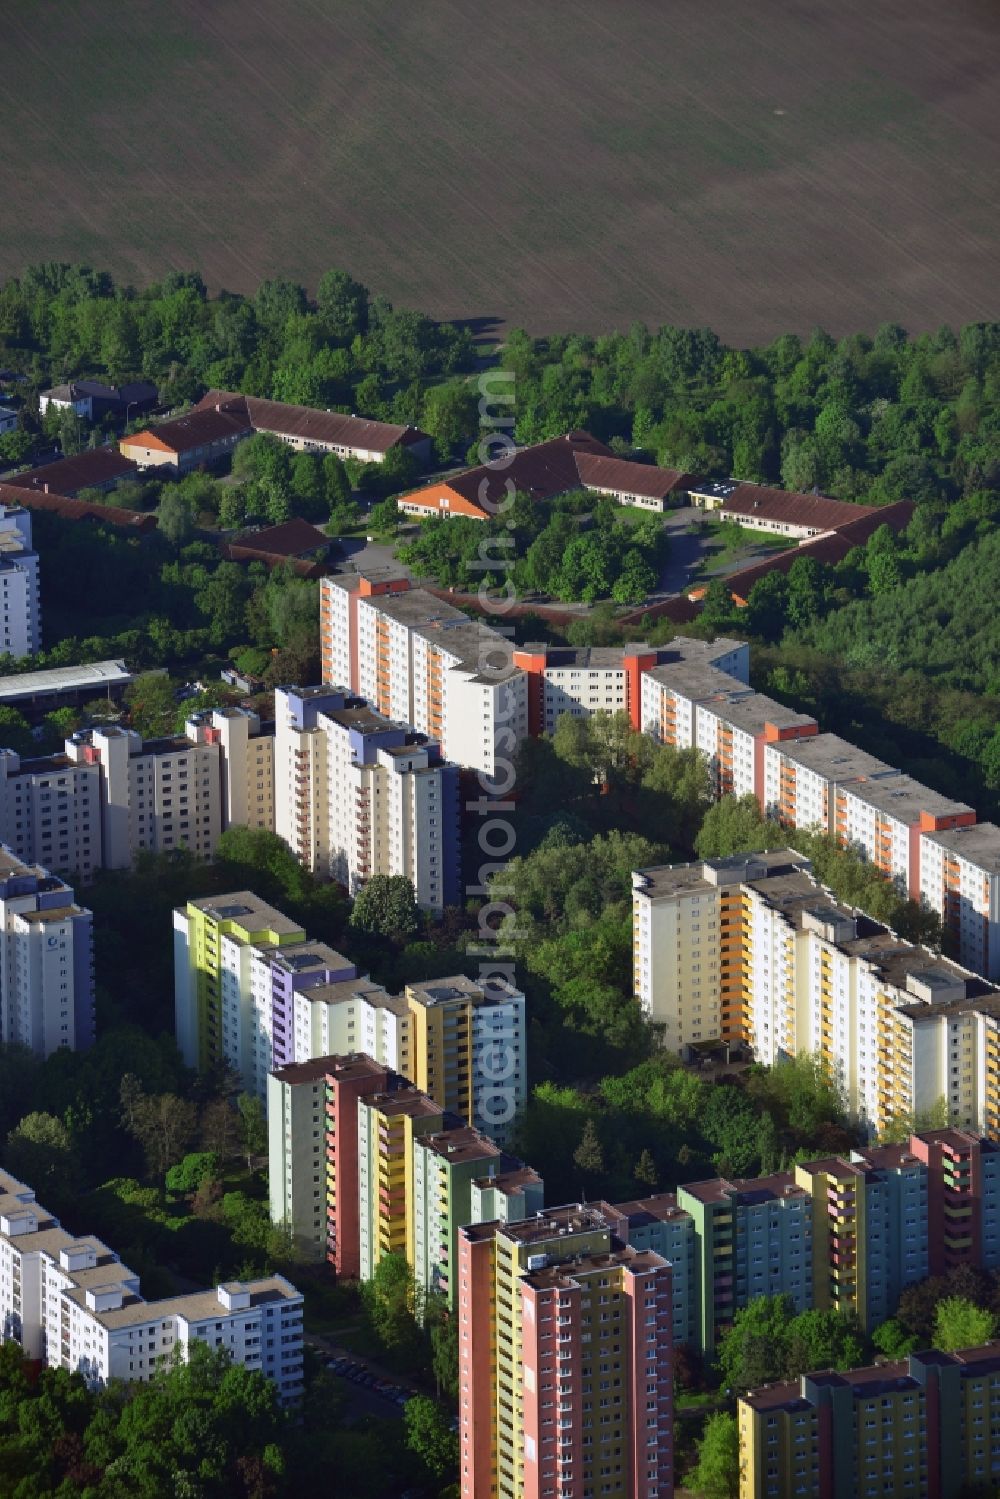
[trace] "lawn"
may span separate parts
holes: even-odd
[[[33,261],[85,261],[141,283],[174,268],[199,267],[212,285],[250,291],[266,276],[289,275],[312,287],[326,268],[339,264],[400,304],[493,326],[519,322],[534,331],[603,330],[641,321],[714,326],[725,339],[744,344],[822,323],[838,334],[896,319],[913,330],[995,315],[994,245],[1000,236],[995,174],[1000,138],[995,92],[1000,13],[978,0],[844,0],[834,7],[775,0],[768,4],[579,0],[572,8],[513,0],[500,7],[309,0],[248,7],[237,0],[136,0],[124,9],[90,0],[39,0],[5,12],[0,97],[18,138],[0,160],[0,276]]]
[[[700,554],[689,575],[689,583],[732,571],[766,555],[797,546],[799,541],[782,535],[743,527],[733,522],[708,516],[691,525],[689,531],[702,537]]]

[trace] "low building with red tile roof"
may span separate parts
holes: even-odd
[[[586,431],[574,430],[562,436],[516,450],[506,460],[478,466],[399,497],[399,510],[424,518],[462,516],[484,521],[496,517],[515,490],[535,500],[545,500],[584,488],[578,463],[580,456],[614,459],[614,455],[608,447]]]
[[[721,515],[746,527],[771,531],[804,539],[839,529],[862,516],[870,514],[879,507],[864,506],[816,494],[803,494],[751,483],[742,483],[723,501]]]
[[[121,438],[119,445],[121,454],[143,468],[169,468],[180,474],[213,463],[231,452],[238,442],[251,434],[253,429],[248,417],[234,410],[212,407],[193,410],[186,415]]]
[[[695,507],[711,511],[746,528],[766,531],[804,540],[842,528],[860,516],[872,513],[877,507],[863,506],[817,494],[788,491],[775,487],[734,480],[705,481],[688,477],[688,496]]]
[[[327,570],[325,561],[331,542],[323,531],[297,516],[282,524],[244,533],[228,541],[220,541],[219,550],[223,558],[238,562],[263,561],[271,568],[284,563],[291,563],[297,575],[313,578],[324,576]]]
[[[103,504],[92,504],[62,495],[12,484],[0,484],[0,504],[8,506],[19,505],[29,510],[50,512],[72,521],[88,520],[130,530],[137,534],[144,534],[157,528],[156,515]]]
[[[904,500],[882,507],[859,507],[848,504],[843,507],[850,515],[838,529],[825,532],[808,541],[731,574],[723,579],[736,604],[742,608],[747,602],[754,583],[772,571],[787,573],[799,558],[810,558],[830,567],[841,561],[854,547],[863,546],[882,525],[887,525],[897,533],[905,529],[913,515],[914,502]],[[701,599],[707,591],[707,584],[703,583],[689,591],[689,599]],[[799,495],[800,499],[813,498]]]
[[[342,458],[351,457],[363,462],[381,462],[389,451],[397,447],[404,447],[423,463],[431,456],[431,438],[417,427],[382,422],[344,413],[279,402],[212,389],[193,408],[195,412],[212,409],[232,412],[247,419],[253,431],[274,435],[299,450],[335,453]]]
[[[12,480],[18,486],[73,498],[83,489],[97,489],[107,492],[126,479],[135,477],[138,471],[137,464],[113,447],[98,447],[15,475]]]
[[[693,476],[677,470],[589,453],[579,453],[576,460],[581,487],[611,496],[619,502],[659,512],[664,510],[671,501],[685,494]]]

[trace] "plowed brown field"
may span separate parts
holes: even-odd
[[[287,274],[312,286],[326,267],[341,265],[396,301],[440,316],[498,318],[539,331],[623,327],[633,320],[708,325],[741,343],[820,323],[839,333],[897,319],[912,330],[1000,315],[1000,7],[978,0],[476,0],[35,0],[0,7],[0,275],[39,259],[83,260],[140,283],[175,267],[199,267],[211,283],[249,291],[263,276]]]

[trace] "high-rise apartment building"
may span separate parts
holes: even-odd
[[[0,504],[0,654],[20,658],[37,653],[41,648],[41,620],[39,560],[32,544],[31,512],[19,505]]]
[[[360,1274],[358,1101],[364,1096],[389,1093],[406,1081],[365,1055],[346,1056],[329,1056],[281,1067],[268,1078],[269,1187],[271,1219],[288,1230],[297,1249],[312,1260],[326,1259],[340,1276],[356,1277]]]
[[[591,1204],[602,1212],[617,1240],[639,1250],[651,1250],[670,1262],[671,1268],[672,1339],[675,1348],[682,1345],[697,1349],[702,1333],[701,1299],[702,1289],[701,1260],[692,1215],[678,1204],[677,1193],[658,1193],[644,1199],[613,1204],[602,1201]]]
[[[975,824],[975,811],[965,804],[927,788],[906,775],[888,775],[839,786],[835,794],[833,831],[839,841],[861,853],[904,892],[916,900],[921,899],[921,851],[924,835]]]
[[[42,868],[25,863],[0,844],[0,1042],[23,1045],[43,1058],[58,1049],[83,1050],[94,1041],[94,980],[91,912],[77,904],[72,888]]]
[[[641,727],[657,741],[676,748],[699,748],[707,760],[715,796],[754,794],[763,803],[765,747],[815,736],[819,730],[815,720],[750,689],[747,683],[748,668],[736,642],[715,641],[715,648],[723,648],[723,654],[703,660],[688,652],[649,669],[642,676]]]
[[[660,1499],[673,1493],[673,1452],[671,1267],[658,1253],[620,1247],[601,1211],[579,1205],[548,1210],[516,1224],[489,1223],[460,1229],[458,1243],[460,1491],[464,1499],[493,1494],[502,1499],[540,1499],[549,1493],[579,1499],[591,1494],[609,1499]]]
[[[321,644],[324,682],[364,696],[378,712],[410,725],[439,744],[447,761],[494,776],[498,757],[507,758],[528,731],[526,677],[514,664],[512,643],[485,621],[476,621],[422,589],[411,589],[406,578],[341,574],[321,579]]]
[[[414,1143],[420,1136],[439,1131],[446,1119],[442,1108],[419,1089],[405,1083],[387,1092],[367,1094],[358,1099],[359,1227],[360,1279],[371,1280],[382,1258],[388,1254],[404,1255],[410,1265],[414,1264]]]
[[[195,900],[174,911],[175,1022],[178,1045],[187,1065],[204,1069],[227,1062],[237,1067],[244,1048],[244,1035],[250,991],[250,967],[256,945],[288,946],[305,942],[305,934],[294,922],[247,890],[226,895]]]
[[[289,1230],[298,1249],[312,1259],[327,1259],[339,1275],[369,1278],[384,1251],[405,1253],[421,1291],[444,1295],[453,1307],[457,1228],[487,1219],[518,1220],[542,1206],[543,1189],[540,1177],[391,1069],[362,1054],[323,1057],[278,1068],[268,1079],[269,1172],[271,1219]]]
[[[178,1355],[184,1360],[197,1340],[210,1349],[224,1348],[236,1363],[261,1371],[275,1383],[282,1403],[294,1401],[302,1394],[302,1295],[280,1274],[255,1281],[223,1283],[209,1290],[148,1302],[141,1297],[139,1277],[94,1236],[75,1238],[36,1200],[32,1188],[0,1170],[0,1324],[4,1339],[18,1343],[29,1358],[82,1375],[90,1386],[102,1386],[110,1380],[146,1381]]]
[[[796,878],[810,867],[807,858],[789,850],[641,870],[633,873],[633,988],[648,1018],[662,1028],[663,1045],[674,1052],[691,1043],[719,1038],[733,1041],[746,1039],[750,1023],[750,1002],[754,995],[753,964],[769,966],[768,990],[781,980],[787,966],[785,950],[773,951],[773,938],[754,946],[743,928],[752,921],[752,892],[759,888],[786,899],[791,890],[819,898],[823,892],[805,877]]]
[[[568,647],[533,642],[514,649],[513,662],[527,677],[528,709],[528,731],[532,736],[552,733],[562,712],[583,718],[594,712],[626,712],[637,731],[647,727],[647,684],[661,673],[677,672],[700,681],[718,678],[733,695],[748,693],[749,651],[744,643],[722,638],[709,642],[679,637],[663,647],[652,647],[643,643],[612,647]]]
[[[813,1203],[812,1250],[813,1302],[818,1307],[854,1314],[863,1328],[869,1332],[895,1313],[902,1290],[928,1276],[928,1172],[911,1148],[893,1145],[851,1153],[851,1157],[820,1159],[795,1166],[795,1179],[809,1194]]]
[[[899,1116],[920,1116],[944,1106],[959,1126],[990,1135],[1000,1121],[1000,995],[967,971],[925,949],[903,941],[861,913],[842,906],[816,882],[802,856],[789,850],[638,871],[633,876],[634,987],[647,1015],[663,1027],[664,1044],[673,1050],[718,1038],[745,1043],[767,1065],[804,1051],[821,1056],[841,1083],[851,1115],[877,1133]]]
[[[1000,1143],[962,1130],[947,1128],[920,1132],[911,1136],[908,1149],[924,1167],[927,1177],[927,1254],[928,1274],[939,1275],[965,1264],[989,1270],[1000,1268]]]
[[[406,1077],[446,1109],[502,1144],[507,1140],[526,1097],[524,994],[502,979],[478,984],[461,975],[408,985],[402,995],[393,995],[367,978],[330,972],[318,982],[295,989],[290,999],[285,1051],[273,1048],[274,1064],[306,1061],[314,1057],[359,1052]],[[272,969],[296,962],[296,948],[263,956]],[[282,1019],[273,1022],[276,1039]]]
[[[412,1192],[408,1208],[410,1219],[408,1252],[419,1292],[444,1297],[450,1312],[457,1308],[457,1240],[460,1227],[494,1219],[510,1223],[534,1215],[543,1207],[544,1191],[542,1180],[534,1170],[504,1155],[498,1146],[478,1131],[466,1125],[415,1136],[412,1148]]]
[[[501,977],[477,983],[461,975],[407,985],[402,995],[393,995],[358,972],[354,964],[325,944],[309,940],[297,924],[247,890],[194,900],[174,911],[175,1018],[178,1043],[187,1064],[204,1068],[222,1062],[239,1074],[243,1087],[269,1106],[268,1075],[272,1070],[325,1057],[358,1053],[410,1079],[440,1105],[502,1144],[507,1141],[527,1096],[524,994]]]
[[[460,976],[406,985],[405,996],[412,1023],[411,1079],[445,1108],[502,1144],[507,1143],[527,1095],[525,1009],[523,993],[501,978],[479,982]]]
[[[791,743],[779,742],[765,747],[763,809],[784,825],[793,828],[817,828],[833,835],[838,829],[838,795],[846,788],[898,775],[896,768],[853,746],[836,734],[824,733],[811,735]]]
[[[718,1177],[634,1202],[595,1204],[621,1243],[658,1253],[671,1262],[673,1277],[673,1341],[709,1353],[736,1313],[759,1295],[791,1294],[797,1309],[832,1308],[854,1314],[868,1332],[893,1315],[905,1287],[960,1265],[989,1270],[1000,1265],[1000,1144],[958,1129],[936,1129],[913,1134],[905,1144],[872,1147],[797,1164],[794,1171],[735,1183]]]
[[[307,869],[320,876],[336,879],[354,895],[373,875],[400,875],[411,880],[418,904],[434,912],[459,900],[458,767],[443,763],[436,743],[373,710],[363,700],[324,688],[282,689],[276,693],[275,828]]]
[[[812,1204],[809,1196],[787,1172],[751,1180],[731,1182],[721,1178],[678,1187],[677,1203],[691,1218],[694,1245],[696,1300],[700,1315],[696,1344],[705,1353],[713,1352],[722,1331],[731,1326],[736,1313],[760,1296],[788,1294],[797,1312],[808,1309],[812,1303]]]
[[[993,1491],[1000,1479],[1000,1348],[991,1343],[953,1353],[930,1351],[910,1355],[908,1359],[840,1373],[829,1371],[802,1375],[798,1381],[767,1386],[739,1396],[737,1407],[740,1454],[740,1499],[788,1499],[805,1493],[838,1499],[953,1499],[964,1493]]]
[[[139,851],[163,852],[185,847],[206,860],[214,854],[220,831],[234,824],[273,830],[273,733],[246,709],[210,709],[189,718],[184,734],[145,742],[139,733],[113,725],[81,731],[67,739],[63,753],[28,759],[10,750],[0,750],[0,837],[21,857],[88,881],[99,868],[129,868]]]
[[[920,842],[920,896],[940,917],[956,957],[964,965],[992,980],[1000,980],[1000,828],[989,822],[921,833]]]

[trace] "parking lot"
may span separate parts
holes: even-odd
[[[359,1415],[370,1415],[384,1419],[395,1415],[401,1418],[406,1404],[414,1396],[415,1391],[373,1371],[360,1361],[345,1355],[326,1360],[328,1370],[350,1386],[350,1407]],[[453,1421],[453,1429],[457,1429],[457,1416]]]

